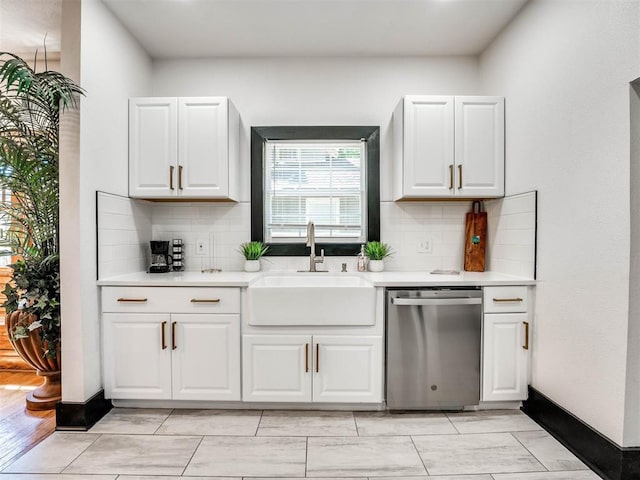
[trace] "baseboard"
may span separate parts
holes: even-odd
[[[607,480],[638,480],[640,476],[640,448],[622,448],[596,431],[569,412],[533,388],[529,386],[529,397],[523,404],[522,411],[538,423],[593,470]]]
[[[110,400],[105,399],[103,390],[101,390],[85,402],[80,403],[70,402],[61,402],[56,405],[56,430],[61,431],[87,431],[99,420],[112,409],[112,404]]]

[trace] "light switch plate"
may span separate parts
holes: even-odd
[[[419,241],[418,240],[416,251],[418,253],[431,254],[433,251],[433,243],[431,238],[424,238]]]

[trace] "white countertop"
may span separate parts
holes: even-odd
[[[96,282],[100,286],[188,286],[192,287],[203,286],[213,286],[244,287],[248,286],[250,282],[260,277],[264,273],[258,272],[254,273],[240,272],[225,272],[203,273],[195,271],[191,272],[149,273],[141,272],[118,276],[101,279]]]
[[[495,272],[466,272],[462,271],[457,275],[432,274],[427,272],[391,272],[367,273],[367,278],[372,282],[374,286],[395,287],[446,286],[489,286],[512,285],[535,285],[536,281],[530,278],[514,276]]]
[[[489,286],[512,285],[533,285],[537,282],[530,278],[520,277],[494,272],[462,272],[458,275],[450,275],[432,274],[425,272],[402,272],[358,273],[350,272],[345,275],[362,275],[373,283],[377,287],[409,287],[432,286]],[[144,272],[129,274],[97,280],[97,285],[102,286],[187,286],[191,287],[206,286],[246,287],[255,280],[266,274],[281,275],[298,273],[292,272],[259,272],[255,273],[237,272],[221,272],[211,273],[189,272],[175,272],[159,274],[151,274]],[[337,271],[331,274],[340,275]]]

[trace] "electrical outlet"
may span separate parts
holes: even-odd
[[[433,250],[433,243],[431,239],[429,238],[423,238],[418,242],[416,251],[419,253],[431,254]]]
[[[205,256],[207,253],[207,241],[201,239],[197,239],[195,245],[195,255],[200,256]]]

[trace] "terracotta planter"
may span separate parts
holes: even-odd
[[[42,345],[38,328],[30,333],[29,337],[15,341],[11,337],[11,331],[14,325],[20,323],[22,318],[27,314],[18,311],[7,315],[5,322],[7,331],[9,335],[9,340],[16,351],[44,380],[40,386],[28,394],[26,398],[27,410],[47,410],[54,409],[56,405],[61,399],[61,366],[59,348],[57,358],[50,358],[45,356],[45,351]],[[30,315],[34,321],[36,316]]]

